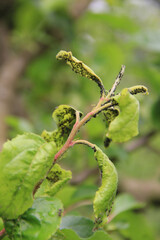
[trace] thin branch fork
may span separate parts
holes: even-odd
[[[114,95],[114,91],[115,92],[118,85],[119,85],[122,78],[124,74],[125,68],[125,67],[126,66],[122,65],[121,69],[115,81],[115,82],[112,87],[107,96],[107,98],[108,98]]]
[[[103,110],[108,108],[114,105],[111,101],[110,103],[108,103],[98,108],[93,109],[92,111],[87,114],[86,115],[81,121],[77,122],[77,121],[76,119],[76,123],[73,127],[72,131],[71,131],[69,136],[66,142],[63,146],[55,156],[54,159],[54,164],[57,160],[57,159],[61,157],[69,148],[70,146],[71,148],[74,144],[73,145],[73,140],[80,128],[88,121],[94,116]]]

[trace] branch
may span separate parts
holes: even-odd
[[[149,142],[151,138],[157,134],[157,131],[155,130],[153,130],[151,131],[145,135],[137,139],[136,139],[125,145],[125,149],[127,152],[131,152],[145,145]]]
[[[28,52],[25,52],[17,56],[10,53],[10,54],[7,59],[2,66],[0,70],[0,117],[1,115],[0,122],[0,131],[1,135],[0,142],[0,149],[1,149],[4,142],[6,141],[7,137],[7,126],[5,122],[6,117],[10,114],[10,107],[12,103],[14,96],[16,85],[19,78],[24,71],[27,65],[33,54],[32,54]]]
[[[122,78],[124,74],[125,68],[125,67],[126,66],[122,65],[121,69],[115,81],[115,82],[112,87],[107,96],[107,98],[108,98],[114,95],[114,91],[115,92],[118,85],[119,85]]]
[[[75,20],[81,17],[81,15],[83,15],[86,10],[91,2],[93,1],[91,0],[80,0],[82,1],[77,0],[76,2],[75,0],[71,6],[69,6],[69,12],[70,14]]]
[[[151,150],[151,151],[159,156],[160,156],[160,150],[152,146],[150,145],[152,144],[146,143],[147,148]]]
[[[63,146],[55,156],[54,159],[54,163],[56,163],[59,158],[70,148],[68,147],[72,147],[74,144],[73,140],[76,135],[81,127],[93,117],[97,115],[96,114],[100,113],[103,110],[109,108],[115,104],[111,102],[108,103],[98,108],[93,109],[92,111],[87,114],[86,115],[82,120],[77,123],[77,120],[76,123],[73,127],[67,140]]]
[[[160,199],[160,184],[158,181],[152,180],[139,180],[132,178],[124,177],[120,177],[119,186],[119,190],[122,191],[130,193],[138,200],[143,201],[149,201],[155,199]]]
[[[99,169],[98,167],[94,167],[96,168],[88,169],[84,170],[84,171],[77,175],[75,176],[77,177],[73,178],[72,179],[70,182],[72,185],[76,185],[80,184],[88,178],[89,176],[96,175],[99,173]]]
[[[79,207],[88,205],[92,205],[92,201],[90,200],[85,200],[81,201],[70,206],[64,210],[63,214],[65,215],[69,212]]]
[[[0,57],[0,65],[6,60],[9,52],[9,34],[7,29],[3,23],[0,23],[0,54],[1,52]]]
[[[75,140],[77,141],[73,141],[73,145],[77,144],[81,144],[88,145],[86,146],[93,148],[91,149],[95,150],[95,145],[86,140]]]

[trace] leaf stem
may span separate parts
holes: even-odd
[[[112,95],[113,97],[113,95],[116,90],[116,89],[120,82],[124,74],[125,68],[124,64],[123,66],[122,64],[121,69],[115,81],[115,82],[112,87],[107,96],[107,98],[110,98]]]
[[[94,150],[95,150],[95,145],[86,140],[77,140],[73,142],[73,145],[78,144],[82,144],[86,145],[90,147]]]

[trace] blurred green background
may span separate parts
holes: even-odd
[[[147,86],[149,90],[149,96],[138,95],[140,106],[139,136],[124,144],[111,144],[109,149],[104,149],[103,144],[105,132],[105,125],[100,116],[91,120],[86,126],[81,129],[80,137],[96,144],[104,150],[115,164],[119,175],[119,186],[118,193],[128,192],[137,199],[146,203],[146,208],[135,214],[141,214],[134,220],[139,222],[133,226],[131,237],[126,231],[117,232],[111,231],[115,239],[160,239],[160,156],[160,20],[160,1],[151,0],[42,0],[6,0],[0,2],[0,138],[0,149],[6,139],[11,138],[25,131],[32,131],[39,134],[45,129],[52,130],[56,128],[51,116],[55,108],[61,104],[71,105],[85,114],[98,102],[99,92],[95,83],[77,75],[63,62],[58,62],[55,57],[59,50],[72,51],[73,55],[91,67],[103,81],[106,89],[110,89],[120,69],[122,64],[126,65],[126,71],[118,90],[140,84]],[[83,146],[77,146],[69,151],[61,162],[64,168],[73,170],[73,178],[69,186],[60,193],[62,200],[68,194],[68,203],[66,198],[65,207],[70,209],[73,214],[82,214],[89,217],[93,214],[90,205],[83,206],[83,201],[93,196],[99,182],[98,173],[92,151]],[[149,232],[146,238],[138,238],[134,233],[138,230],[138,225],[144,226]],[[77,200],[80,204],[73,211],[71,202],[69,198],[73,193],[78,194]],[[130,212],[126,218],[133,219]]]

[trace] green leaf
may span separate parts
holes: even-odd
[[[1,217],[0,219],[0,230],[4,228],[3,223],[3,221]]]
[[[80,237],[84,238],[91,237],[89,236],[93,235],[92,228],[93,230],[94,225],[93,221],[87,218],[86,218],[79,216],[64,216],[66,217],[62,218],[62,222],[60,226],[60,229],[71,229],[75,231]]]
[[[119,223],[128,223],[128,228],[123,229],[119,230],[122,235],[123,235],[125,239],[136,240],[144,240],[142,239],[149,240],[155,240],[155,237],[151,228],[149,222],[146,221],[145,217],[141,214],[139,214],[127,211],[128,212],[121,213],[118,217],[117,215],[116,219],[113,221]]]
[[[47,197],[43,198],[37,198],[34,202],[32,207],[30,208],[22,215],[16,220],[9,220],[5,221],[5,228],[11,240],[19,240],[23,239],[30,240],[48,240],[56,231],[59,226],[61,221],[61,217],[59,213],[62,211],[62,204],[60,200],[55,198]]]
[[[110,123],[108,130],[107,137],[112,139],[112,141],[117,142],[123,142],[127,141],[138,134],[138,130],[139,110],[139,103],[137,99],[132,95],[129,92],[127,88],[124,88],[120,94],[121,95],[116,96],[115,99],[118,103],[119,104],[120,112],[118,116]]]
[[[64,206],[64,208],[68,208],[70,206],[75,202],[73,202],[73,198],[72,196],[76,190],[76,187],[71,185],[65,185],[64,188],[57,193],[56,196],[57,197],[61,200]]]
[[[6,119],[6,121],[7,125],[11,128],[9,132],[9,133],[11,137],[15,137],[18,134],[23,134],[25,132],[30,132],[34,131],[32,124],[27,120],[24,118],[22,118],[14,116],[8,116]]]
[[[116,105],[113,109],[113,107],[103,111],[103,113],[105,120],[106,126],[108,127],[111,122],[119,115],[119,110],[117,106]]]
[[[116,169],[114,165],[102,151],[101,149],[96,146],[95,147],[95,157],[98,163],[102,178],[102,183],[100,187],[96,193],[93,203],[94,213],[96,218],[95,221],[95,229],[96,229],[102,226],[107,222],[107,217],[109,214],[116,194],[118,181],[118,178]]]
[[[114,204],[113,205],[112,213],[114,216],[115,217],[121,213],[126,211],[136,209],[142,208],[146,205],[145,204],[137,201],[132,196],[128,194],[120,194],[115,200]]]
[[[57,164],[56,163],[50,171],[46,178],[41,185],[39,189],[35,195],[35,197],[40,196],[54,196],[66,183],[68,181],[72,178],[72,174],[71,171],[68,170],[68,171],[61,168],[60,165]]]
[[[65,60],[67,64],[71,67],[74,72],[80,74],[80,75],[85,77],[91,80],[95,81],[100,89],[101,96],[104,95],[105,95],[105,88],[104,88],[102,80],[94,73],[94,71],[81,61],[80,61],[72,55],[72,52],[67,52],[63,50],[61,50],[56,56],[57,59],[60,60]]]
[[[11,239],[7,236],[6,236],[2,239],[5,240],[9,240]]]
[[[57,109],[53,112],[52,116],[57,125],[58,129],[52,132],[47,132],[45,129],[42,133],[42,136],[47,142],[54,141],[56,144],[59,149],[63,144],[64,144],[68,137],[76,121],[76,112],[79,112],[81,118],[82,115],[83,114],[72,107],[67,105],[61,105],[57,107]]]
[[[53,113],[52,116],[54,120],[59,128],[64,128],[64,129],[66,128],[70,130],[73,126],[74,122],[75,124],[76,116],[76,112],[77,110],[70,106],[66,105],[60,105],[60,107],[59,105]],[[80,113],[81,115],[83,114],[81,113]]]
[[[5,219],[13,219],[24,213],[28,208],[32,206],[33,200],[33,192],[34,188],[39,181],[39,180],[44,178],[47,172],[51,166],[53,161],[54,156],[56,152],[56,147],[54,142],[46,143],[44,139],[37,135],[30,133],[25,134],[17,136],[17,137],[5,143],[2,151],[0,154],[0,167],[1,171],[0,178],[0,215]]]
[[[74,193],[73,192],[72,199],[75,203],[76,202],[86,199],[92,199],[94,196],[97,189],[98,188],[94,185],[81,185],[81,187],[80,185]]]
[[[73,230],[69,229],[63,229],[62,231],[61,229],[61,234],[62,232],[63,236],[62,240],[83,240],[84,238],[79,237]],[[106,232],[102,231],[95,231],[97,232],[93,233],[93,235],[88,238],[85,238],[85,240],[103,240],[101,239],[106,240],[112,240],[112,239]],[[51,240],[56,240],[56,237],[55,239],[53,235],[53,239],[52,237]]]
[[[51,238],[48,239],[51,240],[65,240],[66,238],[62,232],[61,230],[60,232],[59,228],[54,235],[53,234]]]
[[[102,231],[96,231],[93,236],[87,239],[88,240],[103,240],[101,239],[106,240],[112,240],[112,239],[106,232]]]

